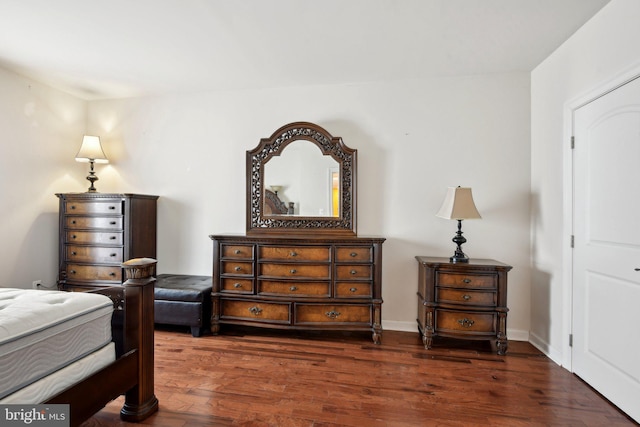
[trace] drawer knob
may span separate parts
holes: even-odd
[[[263,310],[260,308],[256,306],[253,306],[248,309],[250,313],[251,313],[256,316],[258,316]]]
[[[109,206],[110,211],[111,210],[115,210],[117,208],[114,206]]]
[[[471,298],[471,296],[467,294],[463,295],[462,297],[465,301],[469,301]]]
[[[290,251],[290,256],[292,257],[296,257],[297,255],[298,254],[294,251],[292,251],[291,253]]]
[[[356,256],[357,258],[357,254],[356,252],[352,252],[351,251],[350,256],[355,258]]]
[[[237,289],[242,287],[242,284],[240,283],[236,283],[232,286]]]
[[[466,278],[462,280],[463,282],[463,283],[467,284],[471,283],[471,279]]]
[[[118,238],[115,236],[110,236],[110,240],[115,240]]]
[[[325,314],[328,318],[332,319],[336,319],[342,313],[333,310],[331,311],[325,313]]]
[[[291,286],[290,289],[290,291],[297,291],[298,288],[295,286]]]
[[[353,293],[357,291],[357,288],[353,287],[352,287],[348,290]]]
[[[113,272],[112,272],[108,274],[110,275],[108,276],[114,277],[117,275]]]
[[[76,206],[75,205],[71,205],[70,208],[71,210],[75,210],[76,208]]]
[[[472,326],[475,323],[474,320],[465,318],[463,319],[459,319],[458,322],[462,327],[468,328]]]
[[[72,220],[71,222],[72,224],[76,224],[76,220]]]
[[[112,221],[111,220],[110,225],[116,225],[117,224],[116,221]]]
[[[76,251],[72,251],[71,254],[72,255],[74,256],[78,254],[77,253]]]
[[[238,272],[242,270],[242,267],[238,266],[237,266],[233,269]]]
[[[71,275],[72,274],[76,274],[76,270],[70,270]]]
[[[234,252],[234,254],[238,255],[239,254],[242,252],[238,249],[235,249]]]
[[[291,269],[290,272],[292,274],[296,274],[297,272],[297,270],[295,269]]]
[[[350,274],[353,275],[357,274],[357,270],[352,270],[351,269]]]
[[[75,235],[70,236],[73,238],[71,239],[75,239],[78,237]]]
[[[111,253],[110,256],[112,257],[116,257],[117,255],[117,253]]]

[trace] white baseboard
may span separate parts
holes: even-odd
[[[562,366],[562,354],[549,345],[546,341],[542,339],[534,333],[530,333],[529,342],[535,347],[557,364]]]

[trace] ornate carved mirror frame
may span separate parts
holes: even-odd
[[[246,229],[247,235],[282,234],[312,235],[356,236],[356,180],[357,150],[347,147],[340,137],[334,137],[321,127],[310,122],[294,122],[279,128],[268,138],[261,139],[257,147],[246,153],[246,172],[247,198]],[[264,179],[265,163],[274,156],[279,156],[290,143],[299,140],[306,140],[316,145],[324,155],[329,155],[338,162],[340,177],[340,198],[338,217],[317,216],[265,215],[264,210],[265,186]]]

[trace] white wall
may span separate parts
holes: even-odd
[[[613,0],[556,51],[533,71],[531,83],[532,91],[532,150],[531,154],[532,174],[531,182],[532,194],[532,302],[531,340],[555,360],[567,364],[570,309],[570,283],[566,265],[568,239],[572,231],[562,223],[569,213],[571,193],[563,189],[563,184],[571,171],[566,159],[570,119],[564,116],[564,109],[575,100],[602,87],[630,69],[640,65],[640,50],[637,45],[640,38],[640,2],[636,0]]]
[[[434,217],[449,186],[471,186],[483,219],[463,224],[468,243],[463,247],[470,257],[494,258],[513,265],[508,292],[510,338],[528,339],[530,263],[529,229],[530,147],[530,89],[528,73],[426,79],[398,82],[286,88],[256,91],[213,92],[88,103],[88,132],[101,135],[104,149],[112,164],[99,170],[98,190],[159,194],[158,271],[175,273],[210,274],[212,266],[212,245],[208,235],[216,233],[245,233],[245,152],[283,125],[295,121],[313,121],[358,151],[358,235],[380,235],[388,238],[383,249],[383,327],[416,331],[417,299],[417,255],[451,256],[456,223]]]
[[[83,191],[78,182],[84,179],[82,166],[74,160],[85,128],[86,103],[74,97],[32,81],[0,68],[0,239],[3,247],[0,259],[0,286],[29,288],[34,280],[42,280],[44,285],[55,286],[57,269],[58,215],[58,200],[54,193],[64,191]]]

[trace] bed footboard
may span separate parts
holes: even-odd
[[[156,260],[148,258],[131,259],[122,264],[125,274],[123,310],[123,341],[122,355],[110,365],[97,372],[88,378],[53,397],[44,403],[70,404],[71,426],[78,425],[101,409],[110,401],[123,394],[125,395],[125,402],[121,412],[121,418],[126,421],[140,422],[158,410],[158,401],[154,393],[154,279]]]

